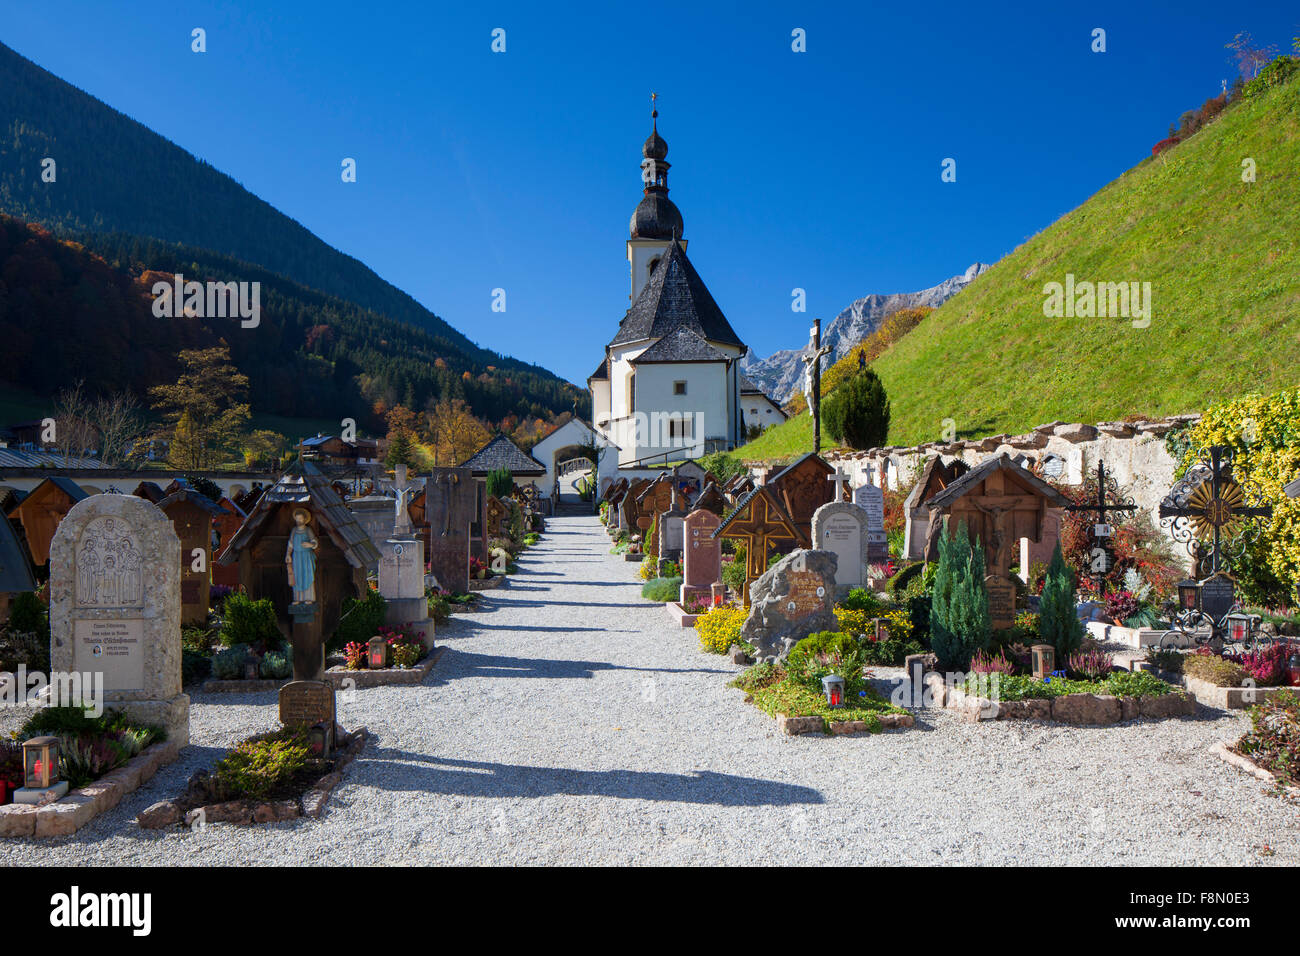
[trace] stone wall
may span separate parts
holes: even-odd
[[[1165,436],[1174,429],[1198,420],[1200,415],[1179,415],[1152,421],[1130,422],[1102,422],[1094,425],[1056,422],[1038,426],[1028,433],[1013,436],[1004,434],[976,440],[928,443],[913,447],[892,446],[859,452],[825,454],[826,460],[851,475],[854,488],[868,482],[896,490],[910,487],[927,458],[935,454],[962,459],[972,467],[989,457],[1003,453],[1044,462],[1047,476],[1077,485],[1102,460],[1119,485],[1160,527],[1156,510],[1174,482],[1175,461],[1165,448]],[[760,478],[766,467],[761,465],[750,469]],[[1180,544],[1176,552],[1182,557],[1186,553]]]

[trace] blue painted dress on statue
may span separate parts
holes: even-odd
[[[296,526],[291,533],[289,546],[292,562],[293,586],[293,602],[311,602],[315,601],[314,586],[315,566],[316,560],[314,547],[307,547],[308,543],[315,544],[317,539],[313,531],[307,526]]]

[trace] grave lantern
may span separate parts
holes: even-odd
[[[1243,643],[1248,640],[1253,629],[1251,616],[1243,613],[1232,613],[1227,616],[1228,639],[1234,643]]]
[[[1048,644],[1036,644],[1031,648],[1033,675],[1035,679],[1044,680],[1055,672],[1055,646]]]
[[[246,680],[256,680],[259,676],[259,663],[256,659],[246,661],[245,665],[244,676]]]
[[[845,680],[834,673],[823,678],[822,682],[828,705],[833,708],[841,707],[844,703]]]
[[[324,758],[329,755],[330,732],[331,728],[327,722],[322,721],[312,726],[308,732],[309,752],[311,756]]]
[[[1201,607],[1201,588],[1199,583],[1190,579],[1185,579],[1177,584],[1179,611],[1199,611]]]
[[[59,758],[58,738],[54,736],[42,736],[27,740],[22,743],[24,763],[24,785],[27,789],[38,790],[48,789],[57,782],[57,770]]]
[[[368,666],[372,669],[382,669],[389,666],[389,646],[385,638],[381,636],[374,636],[368,643]]]

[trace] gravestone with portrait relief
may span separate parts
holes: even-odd
[[[153,503],[131,495],[98,494],[76,503],[61,522],[51,543],[50,611],[52,672],[100,675],[105,708],[123,711],[132,723],[164,726],[170,740],[185,746],[189,741],[189,697],[182,692],[181,661],[181,544],[167,516]]]

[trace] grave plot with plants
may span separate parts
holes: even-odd
[[[333,790],[341,783],[345,769],[362,750],[369,736],[365,728],[336,738],[332,749],[325,751],[304,727],[283,727],[276,731],[247,738],[225,753],[210,770],[199,770],[188,779],[184,792],[175,798],[158,802],[138,814],[137,821],[143,829],[159,829],[180,825],[191,827],[220,823],[247,824],[282,823],[304,817],[320,817]]]
[[[1300,799],[1300,695],[1287,689],[1250,709],[1251,728],[1235,742],[1216,745],[1214,751],[1226,761],[1260,779],[1274,784],[1276,793]]]
[[[182,633],[183,676],[186,681],[210,675],[203,685],[205,691],[244,690],[276,685],[292,677],[292,651],[280,629],[272,602],[266,598],[254,600],[241,590],[228,595],[219,610],[213,612],[211,629],[185,628]]]

